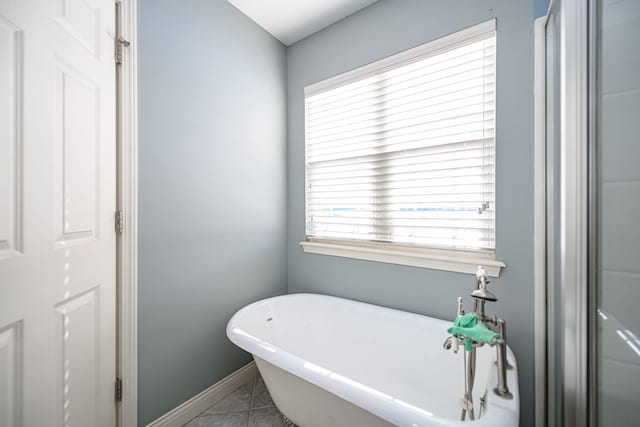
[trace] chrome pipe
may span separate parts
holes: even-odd
[[[513,397],[507,386],[507,369],[508,363],[506,353],[506,341],[501,338],[495,342],[497,353],[497,363],[498,367],[497,371],[498,379],[498,384],[494,391],[498,395],[506,399],[512,399]]]
[[[462,404],[463,407],[461,416],[461,420],[464,421],[467,413],[470,421],[475,421],[475,416],[473,404],[473,390],[475,374],[476,356],[476,348],[472,346],[472,350],[464,352],[465,372],[465,392]]]
[[[506,347],[507,337],[506,326],[506,322],[505,320],[500,318],[495,318],[495,324],[496,322],[498,328],[498,332],[501,336],[502,340],[505,342],[504,359],[506,363],[506,370],[511,370],[514,368],[513,367],[509,362],[506,356]]]

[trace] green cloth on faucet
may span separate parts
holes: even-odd
[[[455,319],[454,326],[447,329],[448,333],[457,335],[464,339],[465,347],[465,351],[470,351],[474,341],[486,343],[490,345],[494,345],[496,340],[501,338],[501,335],[489,329],[484,323],[478,322],[478,317],[476,313],[467,313],[458,317]]]

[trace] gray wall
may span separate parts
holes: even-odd
[[[303,253],[298,243],[304,239],[304,127],[303,86],[310,84],[497,16],[498,35],[497,46],[497,257],[508,265],[499,279],[493,280],[491,287],[501,301],[489,306],[489,310],[508,320],[510,344],[520,364],[521,426],[533,426],[533,180],[532,141],[533,101],[533,5],[531,1],[423,0],[381,0],[334,25],[295,44],[287,49],[288,77],[288,280],[290,293],[307,292],[330,294],[447,319],[454,319],[456,297],[463,294],[467,307],[471,305],[468,295],[475,283],[474,276],[468,275]],[[439,344],[433,351],[441,351]]]
[[[286,136],[285,115],[286,71],[284,46],[224,0],[142,0],[138,2],[139,29],[140,210],[139,337],[139,424],[144,425],[202,391],[251,360],[249,355],[232,345],[225,336],[226,322],[237,309],[260,298],[286,293]]]
[[[534,0],[534,17],[537,18],[546,15],[550,0]]]

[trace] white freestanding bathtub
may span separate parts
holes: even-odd
[[[442,344],[448,335],[446,331],[451,322],[329,296],[309,294],[292,294],[259,301],[239,310],[228,323],[227,334],[232,342],[252,354],[276,405],[290,420],[302,427],[371,427],[392,425],[413,427],[462,425],[460,400],[464,394],[464,378],[463,347],[457,354],[444,350]],[[519,419],[519,398],[516,362],[509,348],[508,359],[514,369],[508,371],[507,382],[514,399],[507,400],[492,392],[497,383],[495,348],[479,347],[474,390],[474,406],[477,420],[471,423],[476,426],[517,427]],[[480,399],[486,392],[485,409],[479,419]],[[452,301],[452,312],[456,309]]]

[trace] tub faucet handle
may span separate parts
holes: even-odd
[[[482,266],[478,266],[476,272],[476,278],[479,280],[483,280],[487,283],[489,282],[488,277],[488,275],[485,268]]]
[[[486,271],[483,266],[478,266],[476,274],[476,289],[469,295],[476,300],[476,309],[473,311],[477,311],[483,321],[484,319],[484,308],[483,306],[479,308],[478,307],[477,301],[488,301],[493,302],[497,301],[497,297],[493,293],[488,290],[488,285],[490,282]]]
[[[447,337],[444,343],[443,344],[443,348],[446,350],[453,350],[454,353],[457,353],[459,349],[459,342],[457,338],[455,336],[451,335],[451,336]]]

